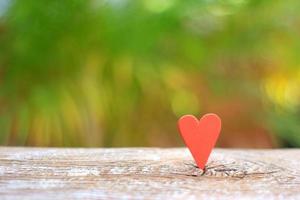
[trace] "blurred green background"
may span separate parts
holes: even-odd
[[[177,130],[177,119],[184,114],[193,114],[199,117],[205,113],[212,112],[219,114],[223,121],[223,130],[217,145],[221,147],[251,147],[255,148],[286,147],[300,147],[300,0],[273,1],[269,0],[91,0],[53,0],[49,1],[27,0],[0,0],[0,145],[108,147],[137,146],[159,146],[166,147],[183,145]]]

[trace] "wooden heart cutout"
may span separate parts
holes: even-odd
[[[205,115],[199,120],[192,115],[185,115],[180,118],[178,122],[178,127],[182,137],[186,145],[189,149],[198,167],[203,170],[207,161],[212,150],[215,145],[220,133],[221,129],[221,119],[215,114],[210,113]]]

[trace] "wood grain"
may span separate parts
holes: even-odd
[[[1,147],[0,152],[0,199],[300,199],[300,150],[242,150],[214,149],[205,171],[198,170],[187,149],[179,148],[170,149],[148,148],[92,149],[35,148],[9,148]]]

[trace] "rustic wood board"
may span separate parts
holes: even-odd
[[[41,148],[11,148],[1,147],[0,152],[0,199],[136,199],[237,199],[300,199],[300,150],[243,150],[215,149],[210,158],[206,170],[202,171],[195,167],[194,163],[187,149],[182,148],[166,149],[155,148],[85,149]]]

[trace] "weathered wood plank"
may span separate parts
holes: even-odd
[[[70,149],[48,148],[9,148],[1,147],[0,152],[0,199],[7,199],[118,199],[122,198],[127,199],[252,199],[256,198],[263,199],[300,199],[300,150],[237,150],[215,149],[210,158],[206,170],[202,171],[195,167],[194,163],[188,151],[182,148],[170,149],[148,148],[100,149]]]

